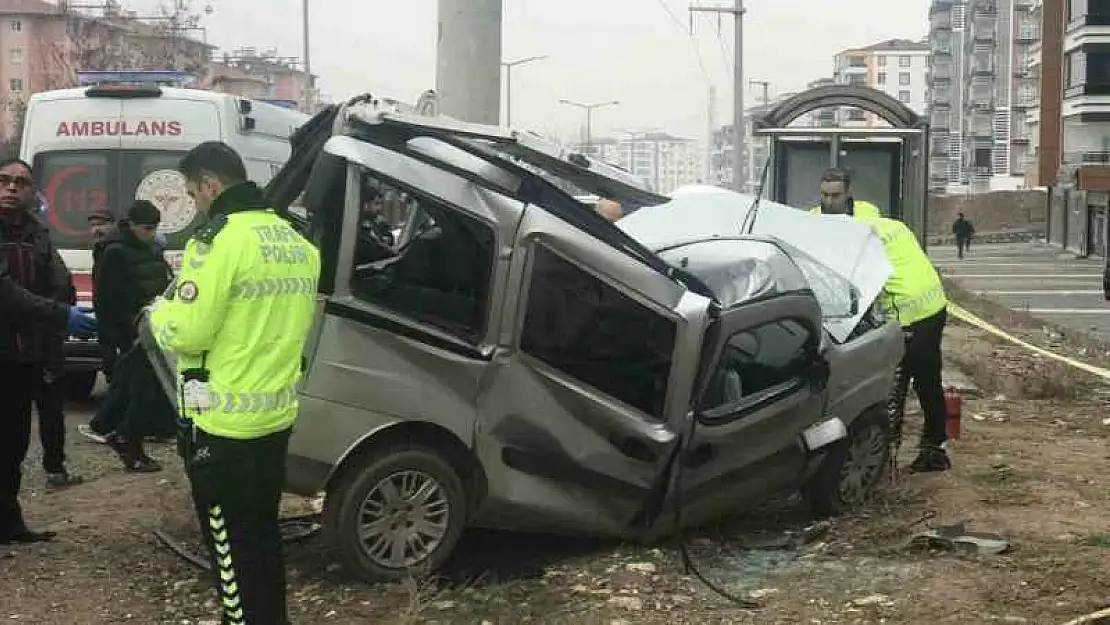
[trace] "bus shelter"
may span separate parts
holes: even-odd
[[[927,224],[929,137],[927,121],[906,105],[886,93],[869,87],[849,85],[825,85],[812,88],[784,100],[753,123],[753,136],[767,138],[770,158],[765,194],[775,201],[795,207],[816,206],[819,201],[819,176],[824,169],[834,166],[846,169],[852,176],[853,196],[880,206],[885,215],[904,221],[924,244]],[[848,121],[851,126],[836,126],[836,111],[840,106],[866,113],[858,122]],[[795,124],[804,119],[809,124]],[[882,126],[874,117],[887,123]]]

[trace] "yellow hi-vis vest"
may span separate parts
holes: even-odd
[[[865,201],[857,200],[853,200],[853,216],[859,218],[883,217],[881,210],[875,204]],[[809,209],[809,212],[815,214],[822,214],[821,206],[817,206]]]
[[[245,210],[215,217],[189,240],[173,292],[153,303],[150,315],[151,328],[160,347],[178,356],[179,385],[184,371],[204,369],[208,372],[208,402],[202,410],[182,410],[182,415],[207,434],[234,439],[260,438],[292,427],[298,411],[297,388],[300,379],[303,348],[314,319],[320,263],[318,250],[272,210]]]
[[[886,283],[880,300],[886,312],[902,325],[907,326],[932,316],[943,310],[948,303],[940,277],[911,230],[901,221],[880,217],[863,217],[858,220],[869,225],[881,240],[892,268],[892,273]]]

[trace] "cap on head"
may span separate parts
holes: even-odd
[[[128,219],[132,225],[140,225],[155,226],[159,224],[161,220],[161,214],[159,209],[153,204],[146,200],[136,200],[131,206],[128,213]]]

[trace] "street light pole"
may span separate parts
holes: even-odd
[[[303,14],[302,18],[303,36],[303,54],[304,74],[303,95],[305,112],[311,114],[313,111],[313,100],[312,93],[313,87],[312,70],[310,54],[310,17],[309,0],[302,0],[302,6]]]
[[[586,139],[583,152],[589,152],[592,141],[592,112],[596,109],[606,107],[619,105],[619,101],[611,101],[586,104],[561,98],[560,103],[582,109],[586,112]]]
[[[512,69],[517,66],[550,58],[546,55],[541,55],[524,58],[512,61],[502,61],[502,65],[505,69],[506,73],[506,126],[511,128],[512,122],[511,118],[512,110]]]

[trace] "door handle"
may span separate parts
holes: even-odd
[[[689,450],[685,455],[683,462],[684,466],[688,468],[695,468],[703,466],[713,459],[715,452],[713,447],[706,443],[697,446]]]
[[[643,462],[653,463],[658,460],[658,454],[654,451],[641,439],[629,436],[613,435],[609,440],[612,445],[623,455],[632,459]]]

